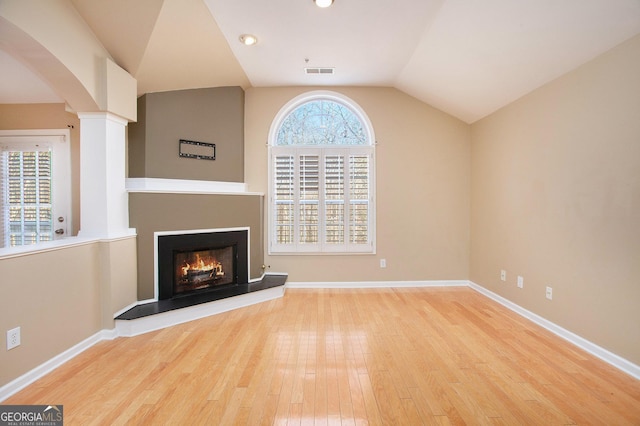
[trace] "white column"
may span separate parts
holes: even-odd
[[[128,197],[125,187],[126,162],[125,147],[125,129],[128,121],[109,113],[99,112],[97,113],[77,113],[80,120],[80,214],[81,218],[79,236],[83,237],[111,239],[134,235],[136,231],[129,228]]]

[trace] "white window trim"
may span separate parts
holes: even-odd
[[[51,147],[53,153],[52,160],[52,194],[55,201],[53,214],[54,228],[64,227],[65,232],[62,237],[69,237],[69,232],[72,228],[71,189],[70,131],[66,129],[35,129],[31,130],[0,130],[0,150],[13,149],[19,149],[24,150],[25,145],[42,145]],[[64,216],[65,220],[61,225],[56,221],[59,216]],[[27,246],[37,249],[38,244]]]
[[[337,92],[318,90],[304,93],[290,100],[279,110],[271,124],[268,137],[268,212],[267,216],[268,240],[268,255],[369,255],[376,254],[376,210],[376,161],[375,150],[376,140],[372,124],[364,110],[353,100]],[[338,151],[344,149],[352,153],[365,152],[370,156],[370,178],[369,182],[371,194],[370,224],[368,230],[370,234],[370,244],[356,248],[347,244],[333,247],[321,243],[315,244],[303,244],[295,243],[290,246],[292,250],[288,250],[284,247],[274,245],[275,231],[273,224],[274,217],[273,206],[274,201],[273,174],[273,158],[279,151],[288,149],[289,152],[299,149],[309,150],[310,153],[334,149]],[[276,144],[278,131],[284,119],[300,105],[315,100],[329,100],[337,102],[348,108],[360,119],[363,124],[369,144],[361,146],[357,145],[335,146],[314,145],[307,148],[297,148],[293,146],[280,147]]]

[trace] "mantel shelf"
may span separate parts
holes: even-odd
[[[189,194],[211,194],[234,195],[245,195],[262,196],[265,194],[258,192],[248,192],[246,183],[236,182],[208,181],[196,180],[171,179],[156,178],[127,178],[125,184],[127,192],[134,193],[156,193]]]

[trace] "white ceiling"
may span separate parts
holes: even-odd
[[[613,47],[640,32],[640,0],[337,0],[329,9],[319,9],[309,0],[109,0],[70,0],[117,62],[138,80],[139,93],[202,87],[238,85],[244,87],[311,85],[389,86],[397,88],[470,124]],[[0,52],[0,103],[33,102],[40,90],[46,103],[58,97],[34,74],[12,58]],[[305,75],[304,66],[335,67],[335,75]],[[244,33],[256,34],[260,42],[251,48],[240,44],[238,37]],[[20,79],[19,84],[8,82],[14,78]]]

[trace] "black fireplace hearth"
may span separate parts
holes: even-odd
[[[250,282],[249,277],[249,228],[230,228],[224,229],[171,232],[159,232],[155,233],[156,243],[156,278],[157,300],[138,305],[117,316],[116,320],[133,320],[174,310],[216,301],[285,285],[287,274],[265,274],[261,278]]]
[[[115,320],[134,320],[179,309],[185,308],[247,294],[285,285],[287,278],[287,274],[266,274],[259,280],[243,284],[222,287],[215,291],[191,293],[182,297],[176,297],[138,305],[117,316]]]

